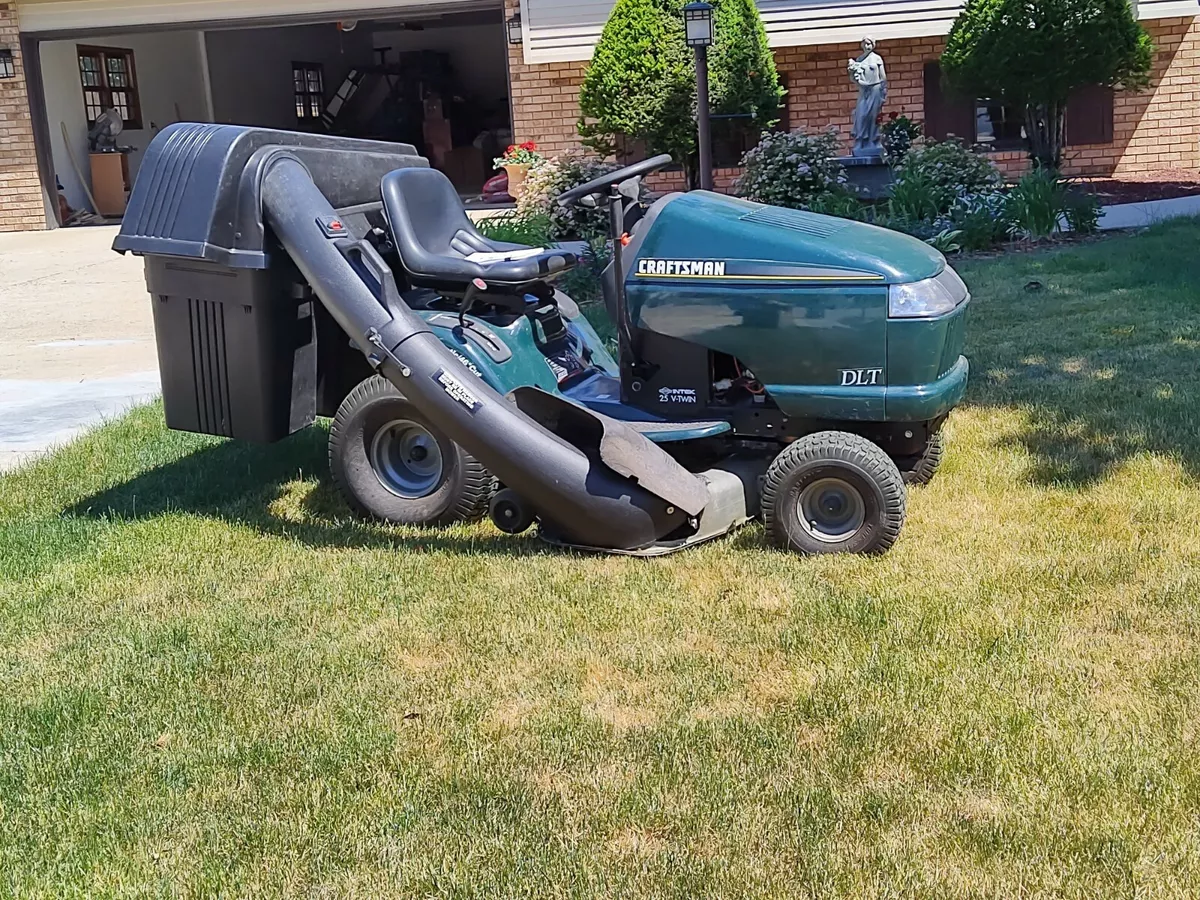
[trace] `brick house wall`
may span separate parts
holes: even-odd
[[[524,64],[522,46],[507,44],[514,141],[535,140],[543,152],[552,155],[580,146],[576,127],[580,114],[578,96],[587,62],[578,61],[531,65]],[[505,0],[505,18],[519,12],[519,3],[514,0]]]
[[[16,78],[0,78],[0,232],[35,229],[45,227],[45,211],[37,165],[22,55],[18,35],[17,13],[13,4],[0,1],[0,46],[13,50]]]
[[[1119,92],[1114,99],[1114,141],[1110,144],[1068,147],[1066,173],[1094,175],[1128,174],[1169,167],[1200,168],[1200,19],[1176,19],[1143,22],[1157,46],[1150,90],[1137,94]],[[578,93],[586,62],[562,62],[529,66],[524,63],[520,46],[509,45],[514,131],[517,140],[535,140],[549,154],[580,147],[575,125],[579,117]],[[834,125],[843,133],[849,151],[848,130],[857,96],[846,74],[846,61],[860,52],[856,43],[810,47],[784,47],[776,50],[777,66],[789,81],[788,126],[814,131]],[[881,41],[878,48],[888,68],[889,96],[884,112],[905,114],[917,120],[925,120],[924,64],[941,56],[945,38],[925,38]],[[989,158],[1008,175],[1017,175],[1028,165],[1023,151],[990,153]],[[734,169],[720,169],[714,175],[718,189],[726,189],[738,172]],[[666,176],[656,186],[675,187],[682,183],[682,176]],[[506,16],[517,10],[513,0],[506,0]]]

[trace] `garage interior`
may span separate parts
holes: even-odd
[[[116,221],[145,149],[158,131],[179,120],[251,125],[409,143],[449,176],[465,200],[478,202],[484,182],[493,175],[491,162],[511,141],[505,26],[500,8],[442,13],[414,12],[382,18],[307,23],[102,33],[40,40],[39,53],[47,134],[59,196],[59,225],[95,222],[94,212]],[[117,108],[123,123],[115,153],[92,152],[88,131],[105,108]]]

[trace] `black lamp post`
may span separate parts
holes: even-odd
[[[713,42],[713,8],[708,2],[690,2],[683,7],[686,43],[694,48],[697,91],[697,117],[699,160],[699,177],[701,190],[713,190],[713,182],[707,49]]]

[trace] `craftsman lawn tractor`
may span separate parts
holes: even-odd
[[[331,475],[355,510],[392,522],[433,526],[489,516],[502,531],[518,534],[536,524],[541,538],[564,547],[648,556],[671,552],[724,534],[757,516],[776,543],[803,553],[884,552],[898,537],[905,515],[905,483],[928,481],[941,459],[940,427],[965,390],[969,364],[961,354],[969,291],[940,254],[918,241],[877,227],[695,191],[639,204],[639,180],[670,163],[668,156],[643,161],[568,191],[559,203],[607,207],[613,242],[603,290],[617,336],[616,360],[556,280],[580,261],[570,249],[525,247],[488,240],[473,226],[449,181],[409,146],[221,125],[177,124],[163,130],[147,149],[114,250],[144,255],[154,311],[167,424],[173,428],[271,443],[329,415]]]

